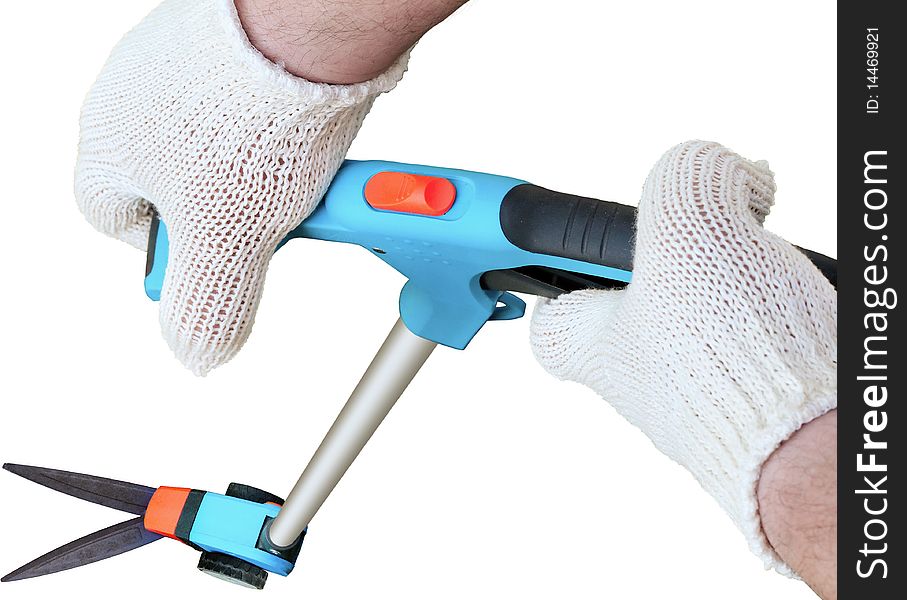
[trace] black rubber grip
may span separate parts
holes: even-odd
[[[814,251],[802,248],[798,246],[797,248],[810,259],[810,260],[825,276],[834,288],[837,289],[837,261],[827,256]]]
[[[636,209],[630,206],[552,191],[532,184],[522,184],[511,189],[503,199],[500,214],[502,231],[509,241],[519,248],[535,253],[567,258],[632,271],[635,232]]]
[[[637,209],[626,205],[552,191],[532,184],[521,184],[511,189],[503,199],[500,212],[500,223],[506,238],[517,247],[535,253],[568,258],[625,270],[632,271]],[[820,253],[798,247],[826,277],[833,287],[837,287],[837,261]],[[532,287],[533,293],[548,296],[547,288]]]

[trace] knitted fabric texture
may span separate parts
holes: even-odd
[[[354,85],[325,85],[296,78],[260,54],[247,40],[232,0],[166,0],[116,46],[84,103],[75,184],[76,199],[87,220],[101,231],[144,250],[146,246],[152,206],[160,213],[170,236],[170,257],[161,299],[160,320],[164,336],[180,361],[200,375],[232,358],[248,336],[259,303],[268,263],[280,240],[313,210],[326,190],[376,96],[393,88],[405,72],[408,53],[377,79]]]
[[[660,450],[689,470],[734,520],[767,567],[792,574],[768,544],[760,524],[755,492],[762,465],[772,452],[799,427],[836,407],[837,292],[801,252],[761,226],[772,204],[775,186],[766,162],[752,163],[714,143],[692,142],[675,147],[663,156],[647,178],[640,205],[632,283],[623,291],[581,291],[537,303],[531,326],[531,343],[537,359],[553,375],[590,386],[653,440]]]

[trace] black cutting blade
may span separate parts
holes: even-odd
[[[14,464],[4,464],[3,469],[51,489],[97,504],[136,515],[143,515],[156,489],[131,483],[82,474],[52,469]]]
[[[0,579],[3,583],[42,576],[86,565],[118,555],[155,541],[163,537],[144,529],[143,517],[137,517],[88,535],[58,548],[24,565]]]

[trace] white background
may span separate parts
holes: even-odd
[[[297,241],[276,255],[252,338],[237,359],[205,379],[195,378],[172,358],[158,331],[156,306],[142,294],[143,255],[90,229],[74,206],[71,185],[80,101],[115,41],[155,3],[148,1],[85,0],[78,2],[11,2],[3,10],[0,168],[3,182],[2,403],[0,410],[0,459],[76,470],[154,485],[182,485],[221,492],[232,479],[285,495],[394,320],[401,277],[359,248]],[[273,576],[265,592],[271,598],[811,598],[806,585],[763,570],[729,520],[684,470],[667,459],[590,390],[551,379],[532,359],[525,321],[490,323],[465,352],[439,348],[312,524],[296,572],[287,581]],[[830,2],[639,1],[635,2],[476,0],[424,38],[399,89],[379,100],[349,155],[472,169],[520,177],[563,191],[635,204],[646,173],[665,149],[688,138],[714,139],[753,159],[767,158],[776,172],[780,191],[767,227],[804,246],[835,255],[835,15]],[[194,552],[167,540],[103,563],[46,578],[0,586],[3,600],[82,594],[97,598],[244,597],[249,593],[198,574]],[[5,572],[54,547],[126,517],[0,473],[0,571]]]

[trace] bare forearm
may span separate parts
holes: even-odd
[[[384,71],[425,33],[460,7],[467,0],[235,0],[240,18],[252,44],[268,58],[284,66],[289,72],[313,81],[342,84],[361,82],[372,78]]]
[[[776,552],[824,599],[833,600],[837,598],[836,572],[837,566],[837,452],[837,411],[833,411],[805,425],[780,447],[764,465],[758,489],[759,509],[765,533]]]

